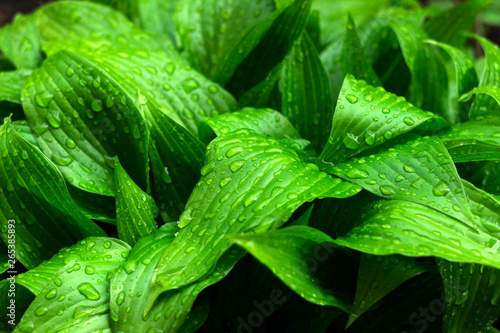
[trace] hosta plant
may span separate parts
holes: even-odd
[[[31,14],[18,16],[0,30],[0,140],[1,332],[498,332],[494,324],[500,315],[500,47],[480,34],[499,18],[491,13],[500,7],[489,0],[471,0],[457,5],[444,1],[428,7],[412,0],[248,0],[57,1],[43,6]]]

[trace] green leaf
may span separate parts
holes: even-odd
[[[110,333],[109,296],[110,283],[108,277],[110,273],[117,269],[128,253],[127,251],[124,256],[118,256],[113,259],[104,260],[90,265],[81,259],[72,259],[55,274],[27,310],[18,326],[14,332],[84,331],[92,332],[102,330]]]
[[[496,282],[500,277],[500,270],[476,264],[464,263],[453,263],[443,260],[438,260],[439,268],[444,282],[446,306],[445,313],[446,318],[443,329],[448,332],[480,332],[500,317],[500,286]]]
[[[36,140],[31,131],[31,129],[28,124],[26,120],[18,120],[12,122],[12,128],[17,131],[20,136],[32,145],[37,148],[38,148],[38,144]]]
[[[40,34],[42,49],[50,54],[55,52],[49,50],[55,47],[49,44],[59,44],[57,51],[63,47],[78,44],[82,38],[91,41],[85,45],[90,51],[101,52],[102,46],[133,47],[148,50],[155,50],[162,49],[170,53],[175,53],[173,45],[165,40],[161,42],[141,30],[131,22],[121,13],[107,6],[92,2],[72,1],[63,1],[48,4],[39,8],[34,14],[35,21]]]
[[[490,194],[482,190],[477,188],[469,182],[462,180],[469,200],[469,204],[471,208],[471,211],[478,223],[479,228],[483,231],[499,239],[500,239],[500,201]]]
[[[403,98],[387,92],[382,88],[376,88],[368,85],[363,81],[357,81],[352,75],[347,75],[344,81],[334,115],[330,137],[320,157],[321,167],[326,168],[331,164],[335,164],[360,153],[365,150],[375,147],[413,129],[427,120],[437,117],[431,113],[423,111],[409,103]]]
[[[25,69],[13,71],[7,72],[0,72],[0,102],[7,101],[12,103],[21,104],[21,87],[24,80],[30,75],[32,71]]]
[[[8,328],[0,332],[12,332],[12,330],[20,321],[23,315],[33,301],[35,297],[28,289],[20,285],[15,284],[15,278],[11,278],[16,274],[10,274],[9,278],[0,281],[0,303],[0,328],[3,322],[6,326]],[[15,317],[10,314],[12,307],[11,300],[15,301]],[[10,290],[11,287],[16,289],[14,293]]]
[[[138,107],[123,88],[101,68],[86,59],[71,52],[63,51],[48,58],[40,69],[35,70],[23,85],[23,104],[28,122],[36,137],[41,150],[52,159],[67,180],[75,187],[94,193],[113,196],[115,192],[113,175],[114,157],[118,156],[134,181],[143,189],[148,189],[148,131],[147,126],[139,111]]]
[[[61,248],[72,244],[86,237],[104,235],[103,231],[96,225],[82,214],[70,197],[61,174],[47,158],[36,148],[23,139],[17,132],[12,130],[10,122],[7,118],[0,130],[0,149],[2,157],[0,159],[0,182],[2,190],[0,196],[1,236],[4,242],[8,242],[9,221],[15,225],[16,249],[16,257],[26,268],[33,268],[56,253]]]
[[[474,94],[479,94],[486,95],[494,99],[497,104],[500,105],[500,88],[496,86],[482,86],[475,88],[468,92],[462,95],[459,99],[459,101],[466,101],[470,99]],[[483,116],[478,116],[474,118],[477,119],[482,119],[485,117]],[[490,110],[487,112],[490,113]]]
[[[178,288],[198,280],[213,268],[218,258],[231,246],[231,242],[225,238],[226,234],[240,233],[252,230],[256,232],[276,228],[284,224],[295,210],[303,203],[322,197],[349,197],[359,192],[359,187],[329,176],[319,171],[316,165],[303,162],[297,152],[276,140],[264,137],[248,130],[242,130],[216,138],[208,147],[206,162],[201,172],[202,176],[191,196],[180,219],[181,230],[169,249],[164,252],[157,268],[149,297],[148,308],[162,292]],[[192,239],[198,240],[195,244]]]
[[[194,0],[177,1],[177,7],[173,17],[176,24],[176,29],[179,36],[180,46],[189,62],[194,68],[210,78],[214,78],[219,74],[218,69],[222,62],[240,40],[254,25],[271,14],[274,9],[273,0],[249,0],[227,1],[212,0],[208,1]]]
[[[426,40],[426,43],[438,46],[446,52],[454,64],[457,87],[457,96],[459,97],[466,93],[478,85],[478,80],[473,61],[468,57],[459,49],[449,45],[431,40]],[[472,104],[472,101],[469,102],[459,101],[457,109],[459,110],[460,118],[464,120],[468,119],[468,112]],[[452,104],[456,105],[455,100]]]
[[[496,249],[500,243],[499,240],[479,230],[475,230],[455,219],[425,206],[407,201],[396,200],[380,201],[365,208],[364,222],[350,231],[346,236],[337,238],[335,242],[339,245],[363,252],[377,255],[400,254],[407,256],[434,256],[457,262],[465,262],[482,264],[498,268],[500,267],[499,254]]]
[[[350,312],[353,297],[340,290],[333,290],[339,285],[333,284],[331,276],[321,276],[318,271],[318,262],[325,261],[326,257],[334,255],[335,249],[329,236],[313,228],[305,226],[292,226],[283,229],[262,233],[228,236],[231,240],[245,249],[266,266],[288,286],[308,301],[320,305],[336,306],[346,312]]]
[[[376,86],[380,86],[380,82],[372,67],[366,58],[364,50],[360,40],[352,17],[349,15],[341,53],[341,61],[340,66],[343,73],[352,75],[359,80],[365,80],[369,85]]]
[[[9,250],[9,248],[12,249],[14,245],[7,247],[6,244],[4,244],[3,240],[0,244],[0,275],[9,269],[9,267],[13,268],[15,264],[16,260],[15,259],[15,251]]]
[[[406,281],[428,270],[424,265],[418,263],[412,258],[397,255],[389,256],[375,256],[364,254],[361,257],[358,275],[358,282],[353,306],[346,327],[348,327],[359,317],[384,297]]]
[[[145,109],[145,115],[150,124],[151,139],[150,156],[154,180],[154,190],[164,222],[177,221],[182,212],[191,192],[200,176],[200,171],[203,165],[206,147],[189,131],[156,107],[152,106]]]
[[[284,63],[282,62],[275,66],[264,80],[243,94],[239,100],[239,104],[242,106],[249,106],[257,108],[271,108],[275,110],[280,111],[282,107],[282,95],[279,86],[282,76],[282,72]]]
[[[40,42],[38,32],[32,16],[24,16],[20,14],[17,14],[12,23],[0,29],[0,48],[10,61],[19,69],[32,69],[37,68],[42,59],[42,56],[40,50]]]
[[[471,0],[450,8],[430,18],[424,25],[424,29],[429,37],[438,41],[457,47],[462,47],[466,38],[466,33],[469,33],[476,19],[476,17],[482,10],[493,2],[492,0]]]
[[[448,131],[442,134],[440,137],[447,149],[454,162],[465,162],[491,160],[496,160],[500,159],[500,118],[487,118],[482,120],[471,120],[454,126]]]
[[[132,246],[141,238],[152,234],[157,228],[157,224],[155,220],[155,213],[158,209],[153,198],[143,191],[133,181],[121,165],[117,157],[115,160],[114,174],[116,186],[116,215],[117,229],[119,238],[123,240]]]
[[[113,197],[96,194],[82,190],[70,185],[68,189],[72,198],[78,206],[84,215],[91,219],[97,220],[116,225],[116,211],[115,198]]]
[[[480,81],[480,87],[485,86],[491,86],[498,87],[500,84],[500,68],[497,67],[500,62],[500,49],[498,46],[484,38],[475,36],[483,48],[485,53],[486,62]],[[500,111],[500,104],[490,96],[478,95],[475,100],[469,112],[470,119],[480,119],[487,114],[498,114]],[[497,96],[498,96],[497,88],[485,88]]]
[[[357,159],[330,167],[327,171],[361,186],[365,189],[379,196],[392,199],[400,199],[415,202],[433,208],[459,220],[475,229],[474,219],[471,213],[462,183],[451,158],[442,142],[438,139],[433,137],[426,137],[393,148],[375,155]]]
[[[211,140],[217,136],[225,135],[241,129],[250,129],[261,135],[276,139],[300,139],[299,135],[288,119],[278,112],[270,109],[257,109],[248,107],[238,111],[225,114],[212,118],[205,118],[199,125],[199,135],[202,141],[208,144]]]
[[[300,36],[306,25],[311,4],[311,0],[295,0],[292,4],[273,13],[253,26],[238,42],[234,47],[231,52],[227,53],[225,58],[217,70],[214,80],[224,86],[238,98],[245,92],[265,79],[271,70],[282,61],[291,48],[295,40]],[[259,70],[255,71],[257,65]]]
[[[328,138],[328,127],[321,125],[330,123],[333,116],[333,103],[328,76],[317,53],[314,45],[307,33],[303,33],[302,37],[296,42],[285,62],[283,70],[283,89],[282,112],[298,130],[302,137],[312,142],[316,150],[319,151],[323,148]]]

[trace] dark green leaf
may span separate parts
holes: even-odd
[[[56,164],[68,182],[80,189],[99,194],[114,196],[114,181],[113,177],[114,157],[118,156],[134,181],[143,189],[148,189],[148,153],[149,139],[147,126],[140,113],[138,107],[123,88],[102,69],[84,58],[70,52],[62,51],[46,60],[41,68],[36,70],[23,84],[23,105],[30,126],[42,151]]]
[[[0,72],[0,102],[6,101],[18,104],[22,103],[21,102],[21,88],[22,84],[26,78],[31,75],[32,70],[22,69],[14,71],[6,72]]]
[[[313,228],[305,226],[292,226],[282,229],[263,233],[228,236],[231,240],[245,249],[266,266],[288,286],[308,301],[317,304],[335,306],[347,312],[351,310],[352,299],[341,290],[333,290],[330,281],[318,274],[318,262],[323,261],[335,251],[331,237]]]
[[[0,29],[0,49],[17,68],[32,69],[37,68],[42,59],[42,56],[40,50],[40,42],[38,32],[32,16],[24,16],[20,14],[17,14],[12,23]]]
[[[439,14],[432,17],[424,24],[424,29],[429,37],[438,41],[457,47],[462,47],[463,44],[466,38],[466,33],[470,32],[477,16],[482,10],[493,2],[492,0],[470,0],[444,11]]]
[[[0,160],[0,182],[2,191],[0,194],[1,236],[5,243],[9,240],[9,224],[13,224],[15,228],[16,248],[16,257],[26,268],[33,268],[56,253],[61,248],[72,244],[88,236],[95,236],[104,235],[103,231],[96,225],[82,214],[70,197],[61,174],[49,160],[36,148],[30,144],[12,129],[10,121],[6,121],[0,129],[0,151],[2,152]]]
[[[306,25],[311,4],[311,0],[295,0],[292,4],[275,12],[256,24],[244,35],[227,55],[217,70],[215,81],[227,87],[227,89],[238,97],[265,79],[271,70],[282,61],[292,46],[294,41],[301,35]],[[255,71],[257,65],[259,70]]]
[[[152,234],[157,228],[155,217],[158,210],[153,198],[143,191],[133,181],[121,165],[117,157],[115,160],[114,173],[116,188],[116,192],[115,196],[116,202],[116,215],[117,229],[119,238],[123,240],[132,246],[141,238]]]
[[[308,35],[304,33],[301,38],[297,41],[286,59],[283,71],[283,89],[282,112],[298,130],[302,137],[312,142],[315,148],[319,152],[323,148],[328,138],[328,127],[322,125],[331,123],[333,115],[333,103],[328,76],[322,64],[315,47]]]
[[[409,103],[403,98],[387,92],[382,88],[376,88],[368,85],[363,81],[358,81],[349,74],[345,79],[333,119],[332,127],[329,140],[320,157],[322,167],[327,168],[331,163],[335,164],[358,154],[363,151],[381,144],[413,129],[427,120],[437,117],[431,113],[423,111]]]
[[[465,162],[489,160],[500,160],[500,118],[487,118],[480,120],[472,120],[456,125],[451,129],[440,136],[450,155],[455,163],[460,162]]]
[[[69,184],[68,189],[72,198],[78,206],[84,215],[91,219],[97,220],[116,225],[116,211],[115,198],[113,197],[96,194],[79,189]]]
[[[238,111],[222,115],[212,118],[206,118],[199,124],[199,135],[202,141],[208,144],[211,140],[217,136],[225,135],[241,129],[250,129],[261,135],[276,139],[300,139],[299,135],[295,129],[285,117],[280,113],[270,109],[256,109],[248,107]]]
[[[162,292],[183,286],[198,280],[212,269],[222,254],[231,246],[231,242],[225,238],[226,234],[240,233],[252,230],[256,232],[276,228],[284,224],[295,210],[303,203],[319,197],[350,197],[359,191],[359,187],[329,176],[319,171],[316,165],[303,163],[297,152],[276,140],[264,137],[248,130],[241,130],[217,138],[209,144],[205,165],[201,171],[202,177],[194,190],[180,219],[181,230],[169,249],[164,252],[157,268],[149,297],[148,305],[152,305],[155,300]]]

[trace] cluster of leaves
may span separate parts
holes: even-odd
[[[500,315],[500,47],[470,31],[478,15],[491,0],[471,0],[457,6],[423,8],[414,0],[226,0],[134,0],[56,1],[27,16],[18,15],[11,24],[0,29],[0,114],[4,120],[0,132],[0,262],[4,279],[0,281],[0,331],[9,332],[222,332],[226,331],[347,332],[498,332],[492,325]],[[470,43],[480,44],[486,56],[477,58]],[[8,309],[15,300],[15,319]]]

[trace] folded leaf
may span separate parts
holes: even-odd
[[[377,146],[413,129],[427,120],[437,117],[431,113],[423,111],[409,103],[403,98],[387,92],[382,88],[376,88],[368,85],[362,80],[358,81],[352,75],[347,75],[344,81],[334,115],[329,139],[320,157],[320,166],[326,169],[329,165],[338,163],[363,151]]]
[[[114,157],[119,156],[121,162],[134,181],[145,191],[148,187],[148,130],[137,106],[124,89],[100,67],[71,52],[62,51],[46,60],[41,68],[36,70],[23,84],[23,104],[28,122],[35,135],[40,148],[58,167],[67,181],[77,188],[99,194],[114,196],[114,181],[113,177]]]
[[[225,58],[217,70],[214,80],[224,86],[238,98],[245,92],[265,79],[270,71],[283,60],[295,41],[302,33],[306,25],[311,4],[311,0],[295,0],[293,3],[276,11],[253,26],[238,42],[233,48],[231,52],[227,53]],[[259,70],[255,71],[257,65]]]
[[[13,71],[7,72],[0,72],[0,102],[6,101],[18,104],[22,103],[21,102],[21,87],[24,80],[30,75],[32,71],[25,69]]]
[[[471,211],[478,223],[478,227],[483,231],[499,239],[500,239],[500,201],[488,193],[476,187],[470,183],[462,179],[469,201],[469,206],[471,207]]]
[[[35,23],[32,16],[24,16],[20,14],[17,14],[12,23],[0,29],[0,48],[10,61],[19,69],[32,69],[37,68],[42,59],[39,36]]]
[[[208,144],[211,140],[217,136],[225,135],[240,129],[250,129],[261,135],[276,139],[300,139],[299,135],[288,119],[279,112],[269,109],[256,109],[248,107],[238,111],[225,114],[212,118],[205,118],[199,125],[199,135],[202,141]]]
[[[495,100],[498,105],[500,105],[500,88],[497,86],[491,86],[493,85],[485,86],[484,85],[473,89],[462,95],[459,99],[461,101],[465,101],[469,100],[472,96],[472,95],[477,94],[486,95],[490,97]],[[485,117],[477,116],[479,117],[475,117],[475,119],[482,119]]]
[[[157,228],[157,224],[155,220],[155,216],[158,210],[155,203],[154,199],[135,184],[121,165],[117,157],[115,163],[114,174],[116,186],[116,192],[115,196],[116,202],[116,215],[117,229],[119,238],[132,246],[141,238],[149,235],[155,232]]]
[[[339,248],[335,249],[329,236],[313,228],[302,226],[292,226],[283,229],[256,234],[234,235],[228,236],[231,240],[245,249],[266,266],[288,286],[308,301],[320,305],[328,305],[337,307],[349,313],[352,302],[352,296],[339,289],[332,289],[343,283],[332,283],[332,276],[320,273],[318,266],[330,256],[336,256],[336,251],[343,250]]]
[[[330,167],[327,171],[361,186],[372,193],[386,198],[407,200],[431,207],[457,219],[475,229],[474,219],[470,210],[461,180],[457,173],[456,168],[444,145],[439,139],[430,136],[404,144],[396,146],[384,152],[364,158],[357,159]]]
[[[70,197],[61,174],[55,167],[40,151],[25,140],[13,129],[7,118],[0,130],[0,149],[2,157],[0,159],[0,196],[1,236],[4,242],[8,242],[9,221],[15,225],[16,249],[16,257],[26,268],[33,268],[59,251],[62,247],[71,245],[86,237],[104,235],[103,231],[95,224],[83,215]]]
[[[465,162],[491,160],[496,160],[500,159],[500,118],[489,118],[481,120],[471,120],[454,126],[448,131],[439,136],[447,149],[454,162]]]
[[[313,43],[307,33],[303,33],[301,38],[297,41],[287,57],[283,70],[283,87],[282,112],[298,130],[302,137],[312,142],[315,148],[318,153],[323,148],[328,138],[328,127],[320,125],[331,123],[333,115],[333,105],[334,105],[327,73],[323,66]]]
[[[263,231],[281,226],[302,203],[323,197],[337,197],[342,198],[354,195],[359,191],[359,187],[329,176],[319,171],[316,165],[303,163],[297,152],[276,140],[264,137],[248,130],[241,130],[217,138],[209,144],[205,165],[201,171],[202,177],[192,194],[180,219],[181,230],[168,250],[164,252],[158,264],[148,302],[148,310],[157,297],[165,291],[175,289],[198,280],[210,271],[223,253],[229,249],[231,242],[225,238],[226,234],[240,233],[252,230],[256,232]]]

